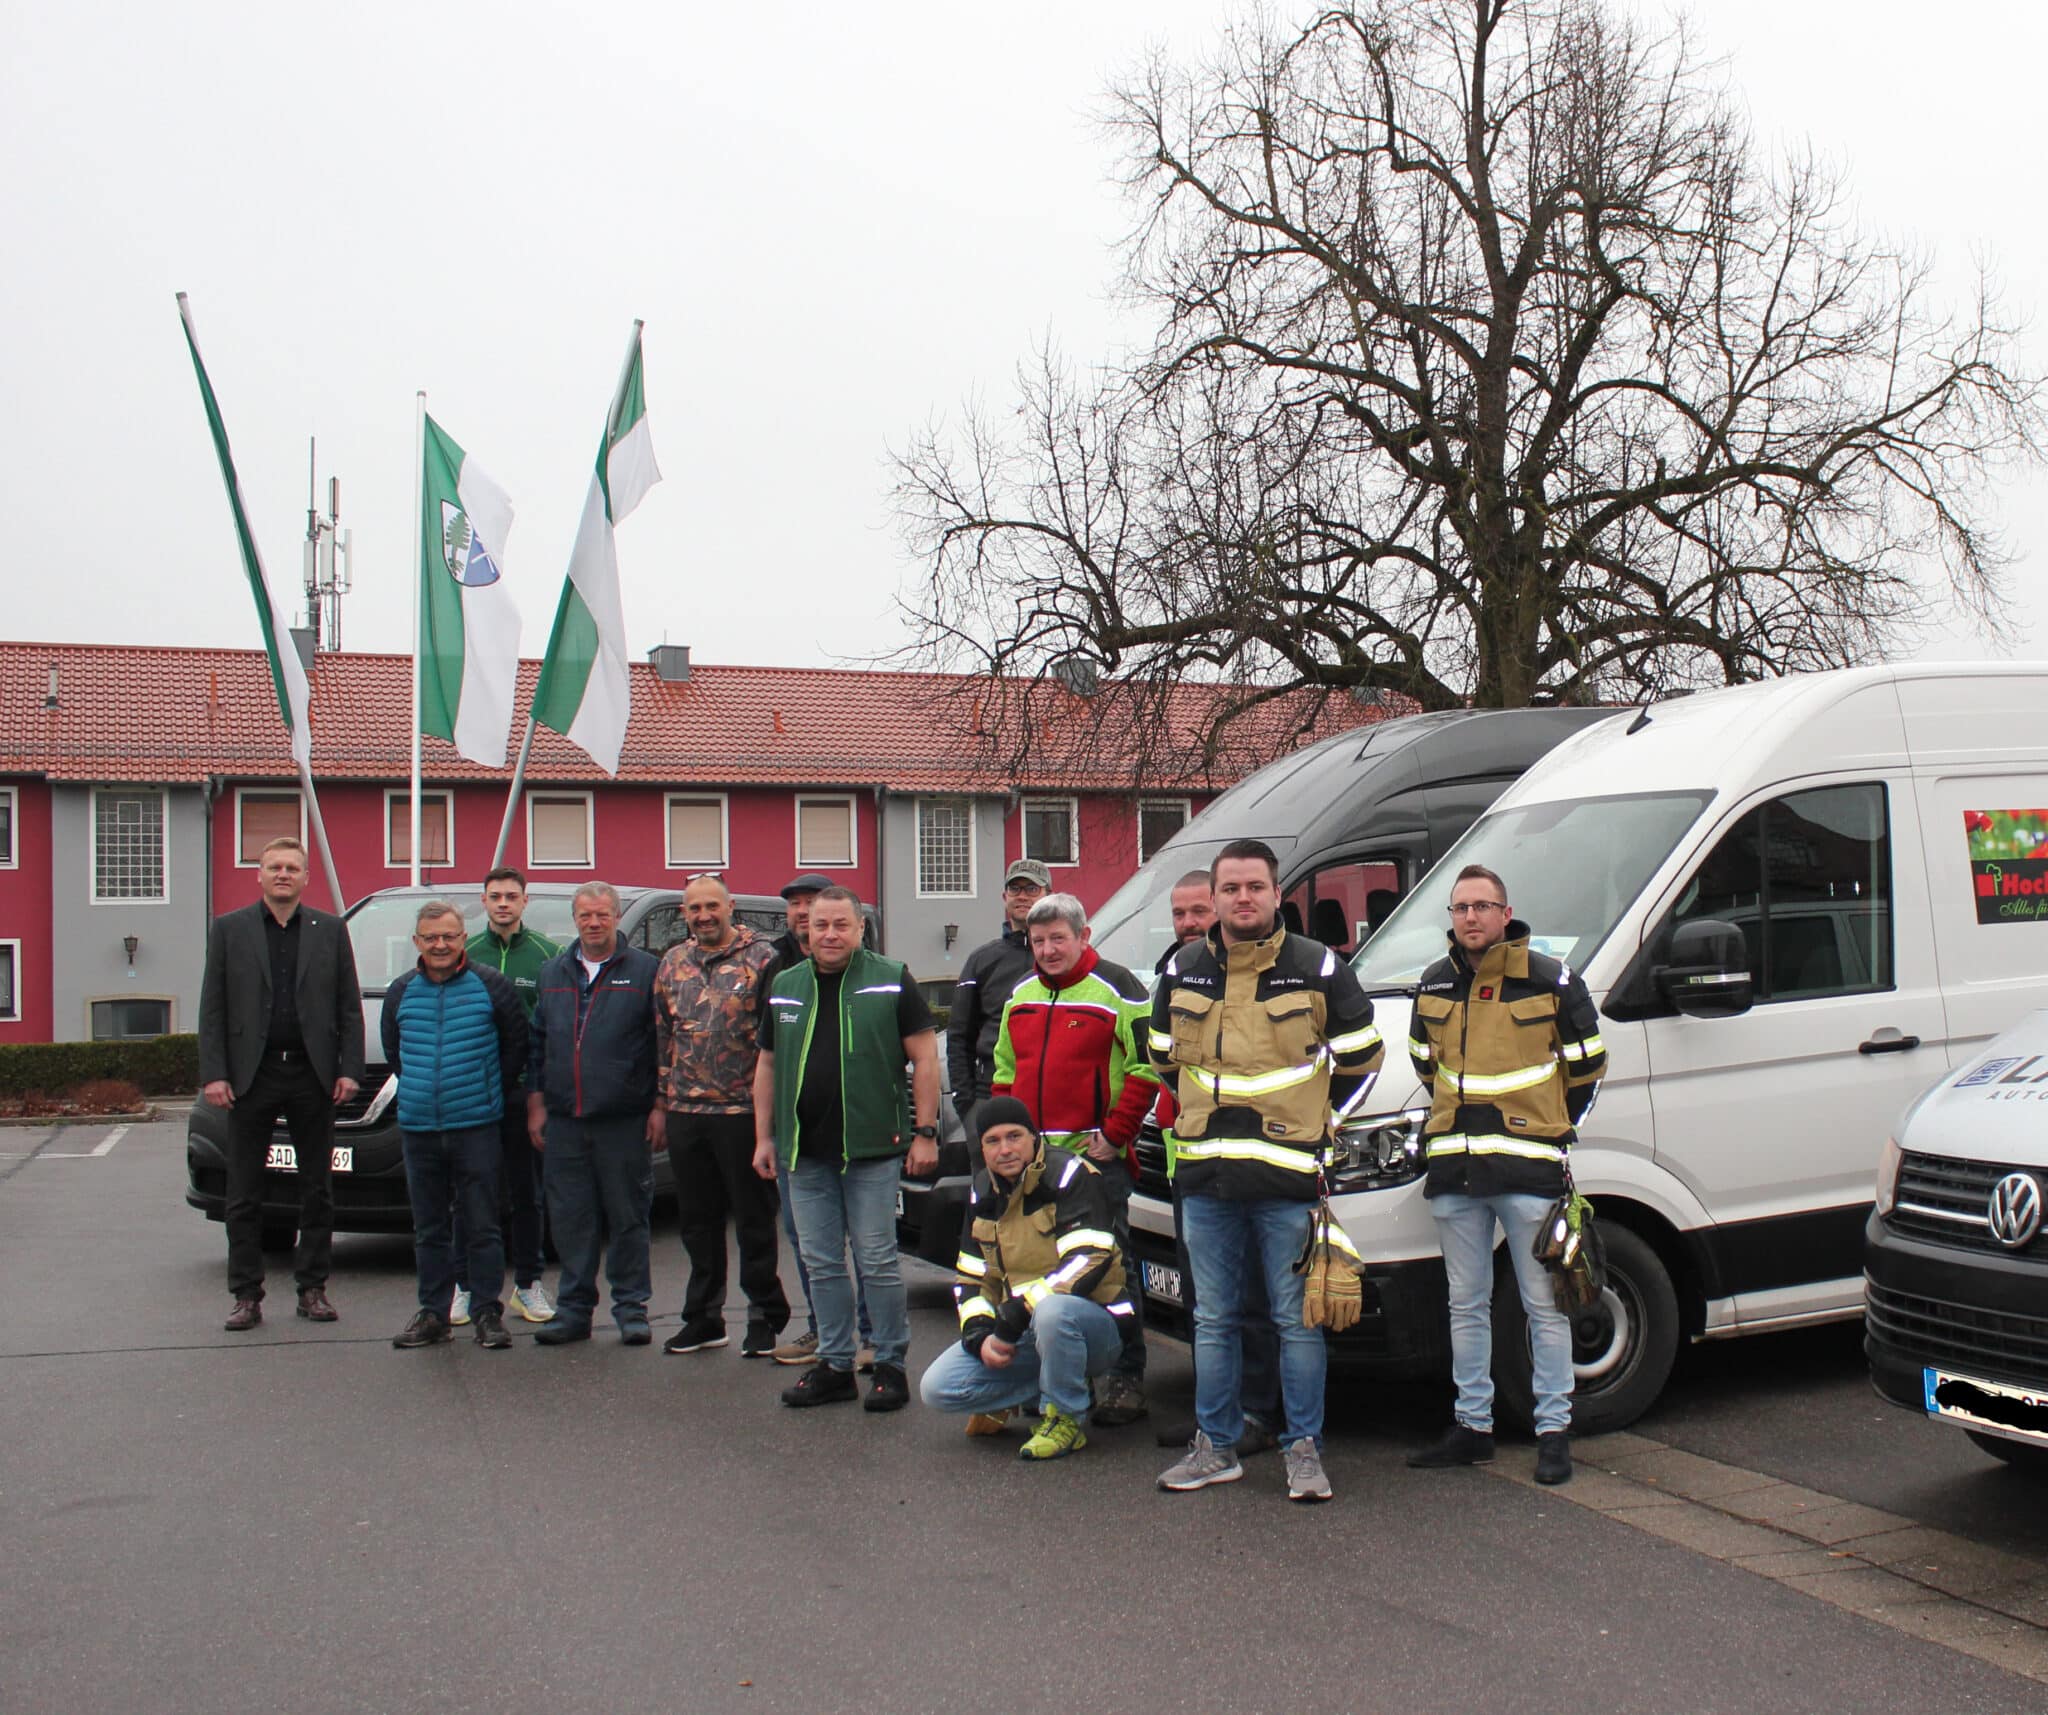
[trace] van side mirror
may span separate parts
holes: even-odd
[[[1732,1017],[1750,1010],[1754,997],[1747,945],[1739,928],[1721,920],[1701,919],[1680,924],[1672,934],[1667,962],[1655,967],[1654,976],[1659,992],[1682,1015],[1702,1018]]]

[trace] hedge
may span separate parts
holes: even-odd
[[[33,1090],[55,1095],[89,1080],[114,1079],[128,1081],[153,1094],[196,1092],[199,1084],[197,1035],[185,1034],[124,1041],[91,1041],[0,1045],[0,1095],[20,1095]]]

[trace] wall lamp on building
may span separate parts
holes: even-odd
[[[123,944],[126,955],[128,967],[133,970],[135,959],[140,943],[140,937],[131,933],[123,937]]]
[[[948,951],[952,949],[959,935],[959,925],[951,923],[943,925],[944,948]]]

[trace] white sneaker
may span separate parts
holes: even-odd
[[[471,1321],[470,1307],[471,1297],[469,1290],[458,1288],[454,1291],[450,1310],[449,1321],[452,1326],[460,1326],[469,1325]]]
[[[515,1288],[512,1297],[514,1306],[519,1314],[528,1321],[537,1323],[549,1321],[555,1312],[543,1283],[537,1280],[529,1286]]]

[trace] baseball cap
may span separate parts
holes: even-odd
[[[1014,880],[1024,879],[1049,892],[1052,885],[1049,869],[1042,861],[1025,858],[1020,858],[1009,865],[1004,876],[1005,889]]]
[[[787,901],[799,894],[808,893],[813,894],[820,893],[834,884],[826,876],[813,872],[807,872],[796,877],[782,887],[779,894]]]

